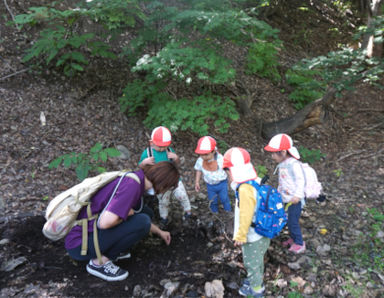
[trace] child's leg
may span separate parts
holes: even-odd
[[[207,184],[207,193],[210,204],[210,210],[215,213],[219,212],[218,211],[218,194],[216,191],[216,185]]]
[[[159,203],[159,214],[162,219],[167,219],[169,211],[170,199],[171,195],[171,191],[167,191],[166,193],[157,195]]]
[[[302,209],[301,206],[301,202],[298,202],[300,203],[290,205],[288,209],[288,222],[287,222],[290,235],[290,236],[293,240],[295,244],[299,245],[303,245],[303,241],[302,236],[299,220],[301,213]]]
[[[184,210],[184,212],[192,210],[191,209],[191,207],[188,195],[185,188],[183,183],[181,182],[183,181],[179,181],[178,186],[174,191],[174,193],[173,193],[176,199],[178,199],[182,206]]]
[[[228,194],[228,189],[227,180],[225,180],[221,182],[217,185],[217,189],[220,200],[223,205],[225,211],[232,211],[230,201]]]
[[[262,237],[261,239],[254,242],[248,243],[243,244],[242,248],[243,256],[243,262],[245,267],[247,271],[247,279],[249,280],[250,284],[253,288],[256,287],[262,286],[263,282],[264,268],[264,255],[268,248],[270,243],[270,238]]]

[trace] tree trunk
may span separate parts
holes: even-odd
[[[380,44],[374,44],[374,35],[370,33],[366,33],[363,39],[362,46],[362,50],[367,50],[367,56],[370,57],[374,56],[379,57],[382,55],[382,43]],[[383,0],[370,0],[372,1],[367,1],[370,3],[365,3],[364,8],[366,9],[367,17],[367,28],[372,30],[373,26],[373,19],[381,14],[381,9],[380,9],[383,2]]]
[[[261,133],[264,138],[269,139],[275,135],[279,133],[285,133],[289,134],[298,132],[316,124],[320,124],[323,122],[326,108],[333,100],[337,89],[331,88],[330,87],[323,97],[309,104],[301,110],[297,111],[293,116],[274,122],[267,123],[263,123]]]

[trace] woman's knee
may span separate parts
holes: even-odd
[[[149,215],[145,213],[141,213],[134,216],[138,217],[135,220],[135,226],[142,230],[146,231],[148,234],[151,226],[151,219]]]

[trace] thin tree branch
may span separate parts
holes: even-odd
[[[0,80],[4,80],[8,78],[19,74],[27,71],[28,70],[30,69],[28,68],[24,69],[19,71],[17,71],[13,73],[8,75],[1,78],[0,79]]]
[[[11,16],[12,20],[15,21],[14,15],[13,14],[8,5],[6,0],[3,0],[6,8]]]

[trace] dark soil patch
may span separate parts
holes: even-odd
[[[40,216],[11,222],[1,228],[0,233],[2,239],[6,238],[10,240],[7,249],[12,250],[12,255],[15,259],[21,256],[27,256],[27,262],[10,272],[0,272],[1,288],[16,286],[21,284],[36,284],[49,285],[53,283],[64,285],[60,288],[61,295],[68,297],[115,297],[132,296],[136,284],[146,292],[139,292],[139,296],[155,297],[160,296],[164,289],[160,284],[167,280],[178,281],[182,285],[178,292],[181,296],[194,297],[201,297],[204,293],[204,285],[207,280],[221,279],[224,285],[235,281],[239,281],[241,272],[236,266],[229,265],[233,254],[225,248],[227,240],[220,236],[214,228],[207,229],[196,225],[196,221],[184,225],[180,222],[172,222],[169,227],[172,232],[172,241],[170,246],[166,246],[159,238],[150,236],[132,249],[130,259],[118,261],[118,265],[129,271],[129,278],[122,282],[111,283],[103,281],[88,274],[85,269],[86,262],[75,262],[65,254],[63,241],[53,242],[46,239],[40,231],[46,220]],[[226,292],[233,297],[238,292],[227,287]],[[223,250],[227,250],[227,262],[223,262],[222,254]]]

